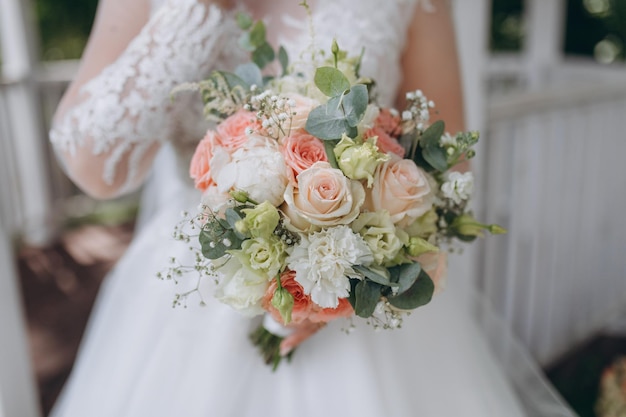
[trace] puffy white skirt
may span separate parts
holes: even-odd
[[[130,248],[103,285],[71,376],[51,415],[55,417],[151,417],[266,416],[283,417],[332,416],[457,417],[573,416],[509,332],[477,297],[469,295],[470,290],[460,276],[450,276],[447,290],[406,319],[402,329],[378,332],[357,319],[357,330],[349,334],[342,331],[347,322],[336,322],[321,330],[297,349],[290,363],[283,362],[275,373],[261,359],[247,337],[256,324],[210,297],[203,308],[190,297],[187,308],[171,308],[174,294],[183,290],[172,282],[157,279],[156,273],[165,268],[171,256],[191,265],[193,260],[187,246],[173,240],[171,234],[182,209],[196,209],[198,195],[184,186],[155,181],[151,185],[168,192],[155,199],[156,192],[145,202],[151,211],[148,221],[144,219]],[[161,160],[161,172],[168,162]]]

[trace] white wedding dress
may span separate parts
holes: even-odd
[[[57,123],[50,135],[58,151],[71,155],[85,149],[104,157],[99,176],[110,183],[123,172],[122,187],[135,187],[144,176],[142,160],[154,143],[163,143],[146,186],[143,210],[134,242],[103,285],[72,374],[52,413],[56,417],[145,417],[272,416],[277,417],[340,416],[498,417],[574,415],[557,397],[507,331],[474,299],[469,298],[461,276],[451,277],[448,290],[406,319],[401,330],[377,332],[361,322],[349,336],[342,332],[343,323],[330,324],[298,347],[291,363],[284,363],[273,373],[247,339],[253,324],[230,308],[207,296],[204,308],[190,298],[187,308],[172,308],[173,295],[194,285],[193,278],[177,284],[155,278],[172,257],[190,265],[194,263],[187,245],[172,240],[172,232],[183,210],[195,211],[200,197],[186,173],[189,151],[206,130],[194,97],[178,98],[172,105],[168,93],[180,82],[200,79],[214,68],[231,68],[246,57],[236,48],[237,31],[232,12],[186,0],[153,0],[153,12],[147,25],[114,63],[85,85],[79,101]],[[399,59],[414,0],[363,0],[350,4],[345,0],[322,0],[312,3],[315,43],[327,48],[335,36],[342,48],[358,52],[362,44],[367,46],[362,72],[378,80],[381,104],[391,104],[400,74]],[[286,16],[267,22],[268,28],[282,27],[274,39],[285,44],[293,60],[309,43],[308,23]]]

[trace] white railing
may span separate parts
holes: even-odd
[[[626,69],[620,83],[570,83],[551,89],[492,100],[487,111],[488,124],[483,151],[486,155],[483,163],[484,217],[509,227],[509,234],[485,241],[483,262],[479,275],[483,289],[539,361],[545,365],[600,329],[614,315],[626,306],[626,223],[623,219],[626,202],[626,176],[623,171],[626,146],[624,127],[626,115]]]

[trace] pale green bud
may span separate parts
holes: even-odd
[[[454,219],[451,225],[452,229],[459,233],[460,235],[472,237],[484,237],[483,231],[486,230],[493,234],[505,234],[507,230],[498,225],[494,224],[489,225],[478,222],[470,214],[464,214]]]
[[[279,286],[274,293],[271,302],[272,306],[277,309],[281,316],[285,325],[291,323],[291,317],[294,304],[294,299],[292,295],[284,288]]]
[[[339,167],[347,177],[356,180],[362,180],[367,179],[367,186],[370,188],[374,180],[374,174],[378,165],[389,160],[390,156],[379,151],[374,139],[370,139],[362,143],[358,143],[344,134],[340,142],[335,146],[334,151],[337,161]]]
[[[231,197],[240,203],[245,203],[249,201],[249,195],[246,191],[240,190],[234,190],[230,192]]]
[[[407,233],[411,236],[415,236],[420,237],[425,239],[437,232],[437,223],[438,217],[436,212],[433,208],[414,221],[409,227],[405,229]]]
[[[280,218],[278,211],[271,203],[266,201],[252,208],[241,210],[245,215],[240,226],[236,223],[235,227],[242,233],[249,234],[253,237],[268,237],[273,234],[274,231],[278,225]]]
[[[425,253],[432,252],[438,252],[440,248],[419,237],[414,236],[409,239],[409,243],[407,247],[407,252],[410,256],[415,257],[419,256]]]

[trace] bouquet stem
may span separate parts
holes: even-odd
[[[266,364],[272,366],[272,371],[276,370],[281,361],[285,358],[290,361],[293,353],[295,350],[290,351],[285,357],[280,354],[280,345],[284,338],[276,335],[267,330],[261,323],[250,335],[250,339],[255,346],[257,346]]]

